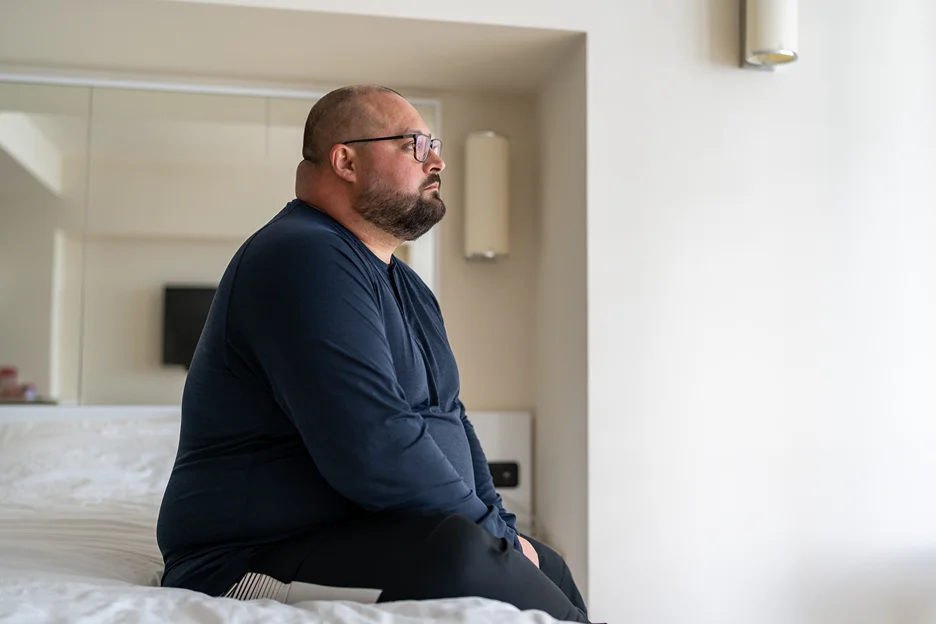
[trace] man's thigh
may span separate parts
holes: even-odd
[[[408,600],[477,596],[504,601],[523,609],[540,609],[558,619],[587,621],[561,590],[504,539],[497,539],[465,517],[428,512],[397,512],[369,516],[358,521],[342,523],[310,532],[261,550],[251,561],[251,572],[270,576],[283,583],[299,583],[342,588],[365,588],[379,591],[379,601]]]
[[[428,512],[400,512],[377,514],[316,529],[262,549],[251,559],[251,570],[270,576],[284,583],[296,581],[308,584],[348,588],[368,588],[383,591],[394,589],[395,579],[407,578],[420,574],[418,556],[431,546],[432,536],[446,519],[445,515]]]

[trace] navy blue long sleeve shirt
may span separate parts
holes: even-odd
[[[222,277],[186,379],[178,453],[159,514],[157,538],[166,566],[162,584],[221,594],[240,578],[254,549],[330,523],[378,511],[427,510],[464,515],[520,550],[514,516],[505,510],[495,490],[484,454],[459,398],[459,377],[436,298],[414,271],[396,258],[387,265],[337,221],[296,199],[241,246]]]

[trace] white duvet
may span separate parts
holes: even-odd
[[[243,602],[158,586],[162,563],[155,541],[155,526],[159,502],[174,458],[178,433],[178,419],[172,418],[109,421],[7,423],[0,425],[0,621],[17,623],[76,622],[174,623],[307,622],[366,624],[382,623],[413,624],[433,622],[478,623],[552,624],[557,621],[542,612],[520,611],[506,603],[475,598],[401,602],[370,605],[333,601],[306,602],[291,606],[269,601]]]

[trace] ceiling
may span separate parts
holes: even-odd
[[[354,83],[379,83],[403,89],[530,92],[547,83],[552,69],[567,55],[579,33],[564,31],[244,7],[148,0],[0,0],[0,63],[8,66],[186,77],[202,77],[324,86]]]
[[[0,0],[0,72],[149,81],[192,82],[208,85],[274,86],[322,92],[335,85],[354,83],[379,83],[433,97],[445,91],[532,92],[544,86],[581,34],[563,31],[207,4],[141,0]],[[294,148],[309,102],[299,102],[302,114],[284,125],[237,118],[227,123],[215,117],[222,98],[210,105],[209,124],[178,120],[140,119],[112,119],[95,127],[94,154],[132,160],[251,165],[259,153],[295,160]],[[36,128],[66,157],[85,157],[88,139],[87,118],[61,112],[68,109],[64,101],[47,112],[27,110]],[[0,194],[9,197],[49,193],[14,160],[0,150]]]

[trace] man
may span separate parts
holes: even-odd
[[[222,278],[186,380],[178,456],[160,509],[157,536],[165,561],[164,585],[241,598],[269,597],[291,602],[310,597],[369,597],[378,601],[474,596],[503,600],[523,609],[540,609],[559,619],[587,622],[584,604],[564,562],[556,552],[517,533],[514,516],[506,511],[494,487],[484,454],[459,398],[459,378],[436,298],[415,273],[391,254],[400,243],[422,236],[446,214],[440,194],[441,142],[431,138],[418,112],[396,92],[382,87],[356,86],[334,90],[314,105],[307,119],[294,200],[239,248]]]

